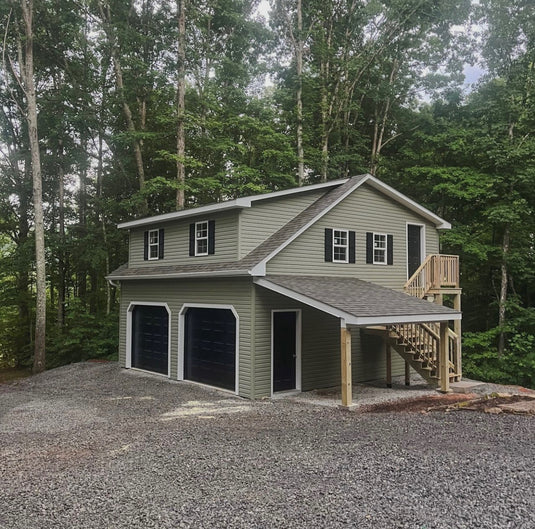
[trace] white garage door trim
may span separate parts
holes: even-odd
[[[172,324],[171,311],[167,303],[157,302],[131,301],[127,309],[126,341],[126,358],[125,367],[129,369],[133,369],[150,373],[155,375],[171,377],[171,326]],[[150,306],[160,306],[165,308],[168,314],[168,371],[167,375],[132,367],[132,313],[134,308],[139,305]]]
[[[179,320],[178,325],[179,329],[178,342],[178,359],[177,380],[184,380],[184,359],[185,337],[185,315],[188,308],[200,308],[215,309],[230,310],[234,315],[236,322],[235,355],[235,388],[234,392],[237,396],[239,392],[239,316],[233,305],[219,304],[185,303],[182,307],[179,313]],[[225,391],[225,389],[215,387],[220,390]],[[198,382],[190,381],[196,383]]]

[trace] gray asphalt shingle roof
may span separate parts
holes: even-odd
[[[367,320],[377,319],[376,323],[386,323],[391,318],[399,322],[408,321],[436,321],[440,319],[455,319],[459,318],[460,313],[448,307],[410,296],[402,292],[393,290],[373,283],[354,278],[314,276],[269,275],[257,280],[260,285],[282,293],[280,287],[289,291],[284,294],[291,297],[292,292],[296,295],[294,299],[308,298],[311,305],[315,302],[336,309],[332,312],[343,317],[342,312],[354,319],[353,324],[358,322],[372,324],[374,323]]]

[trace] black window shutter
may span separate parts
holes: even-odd
[[[163,259],[164,255],[164,229],[159,229],[159,233],[158,242],[159,242],[158,255],[159,259]]]
[[[387,264],[389,265],[393,265],[393,235],[387,235]]]
[[[215,221],[211,219],[208,223],[208,254],[214,254],[215,252]]]
[[[190,225],[189,236],[189,256],[195,256],[195,223],[191,223]]]
[[[148,237],[148,231],[145,231],[144,234],[144,260],[148,260],[148,242],[149,238]]]
[[[356,261],[356,236],[355,231],[349,231],[349,263],[355,263]]]
[[[367,232],[366,235],[366,263],[369,264],[373,264],[373,233],[371,232]]]
[[[333,230],[329,228],[325,228],[325,262],[332,262],[333,260]]]

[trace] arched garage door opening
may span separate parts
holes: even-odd
[[[184,379],[198,382],[225,389],[236,391],[237,323],[236,317],[232,309],[188,307],[184,315]]]
[[[162,374],[169,375],[169,312],[166,305],[133,304],[129,309],[131,321],[130,358],[130,367]]]

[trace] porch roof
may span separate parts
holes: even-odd
[[[354,278],[310,276],[268,275],[254,279],[256,284],[345,320],[346,324],[359,326],[382,325],[397,323],[431,322],[461,319],[462,315],[459,311],[405,294],[373,283]]]

